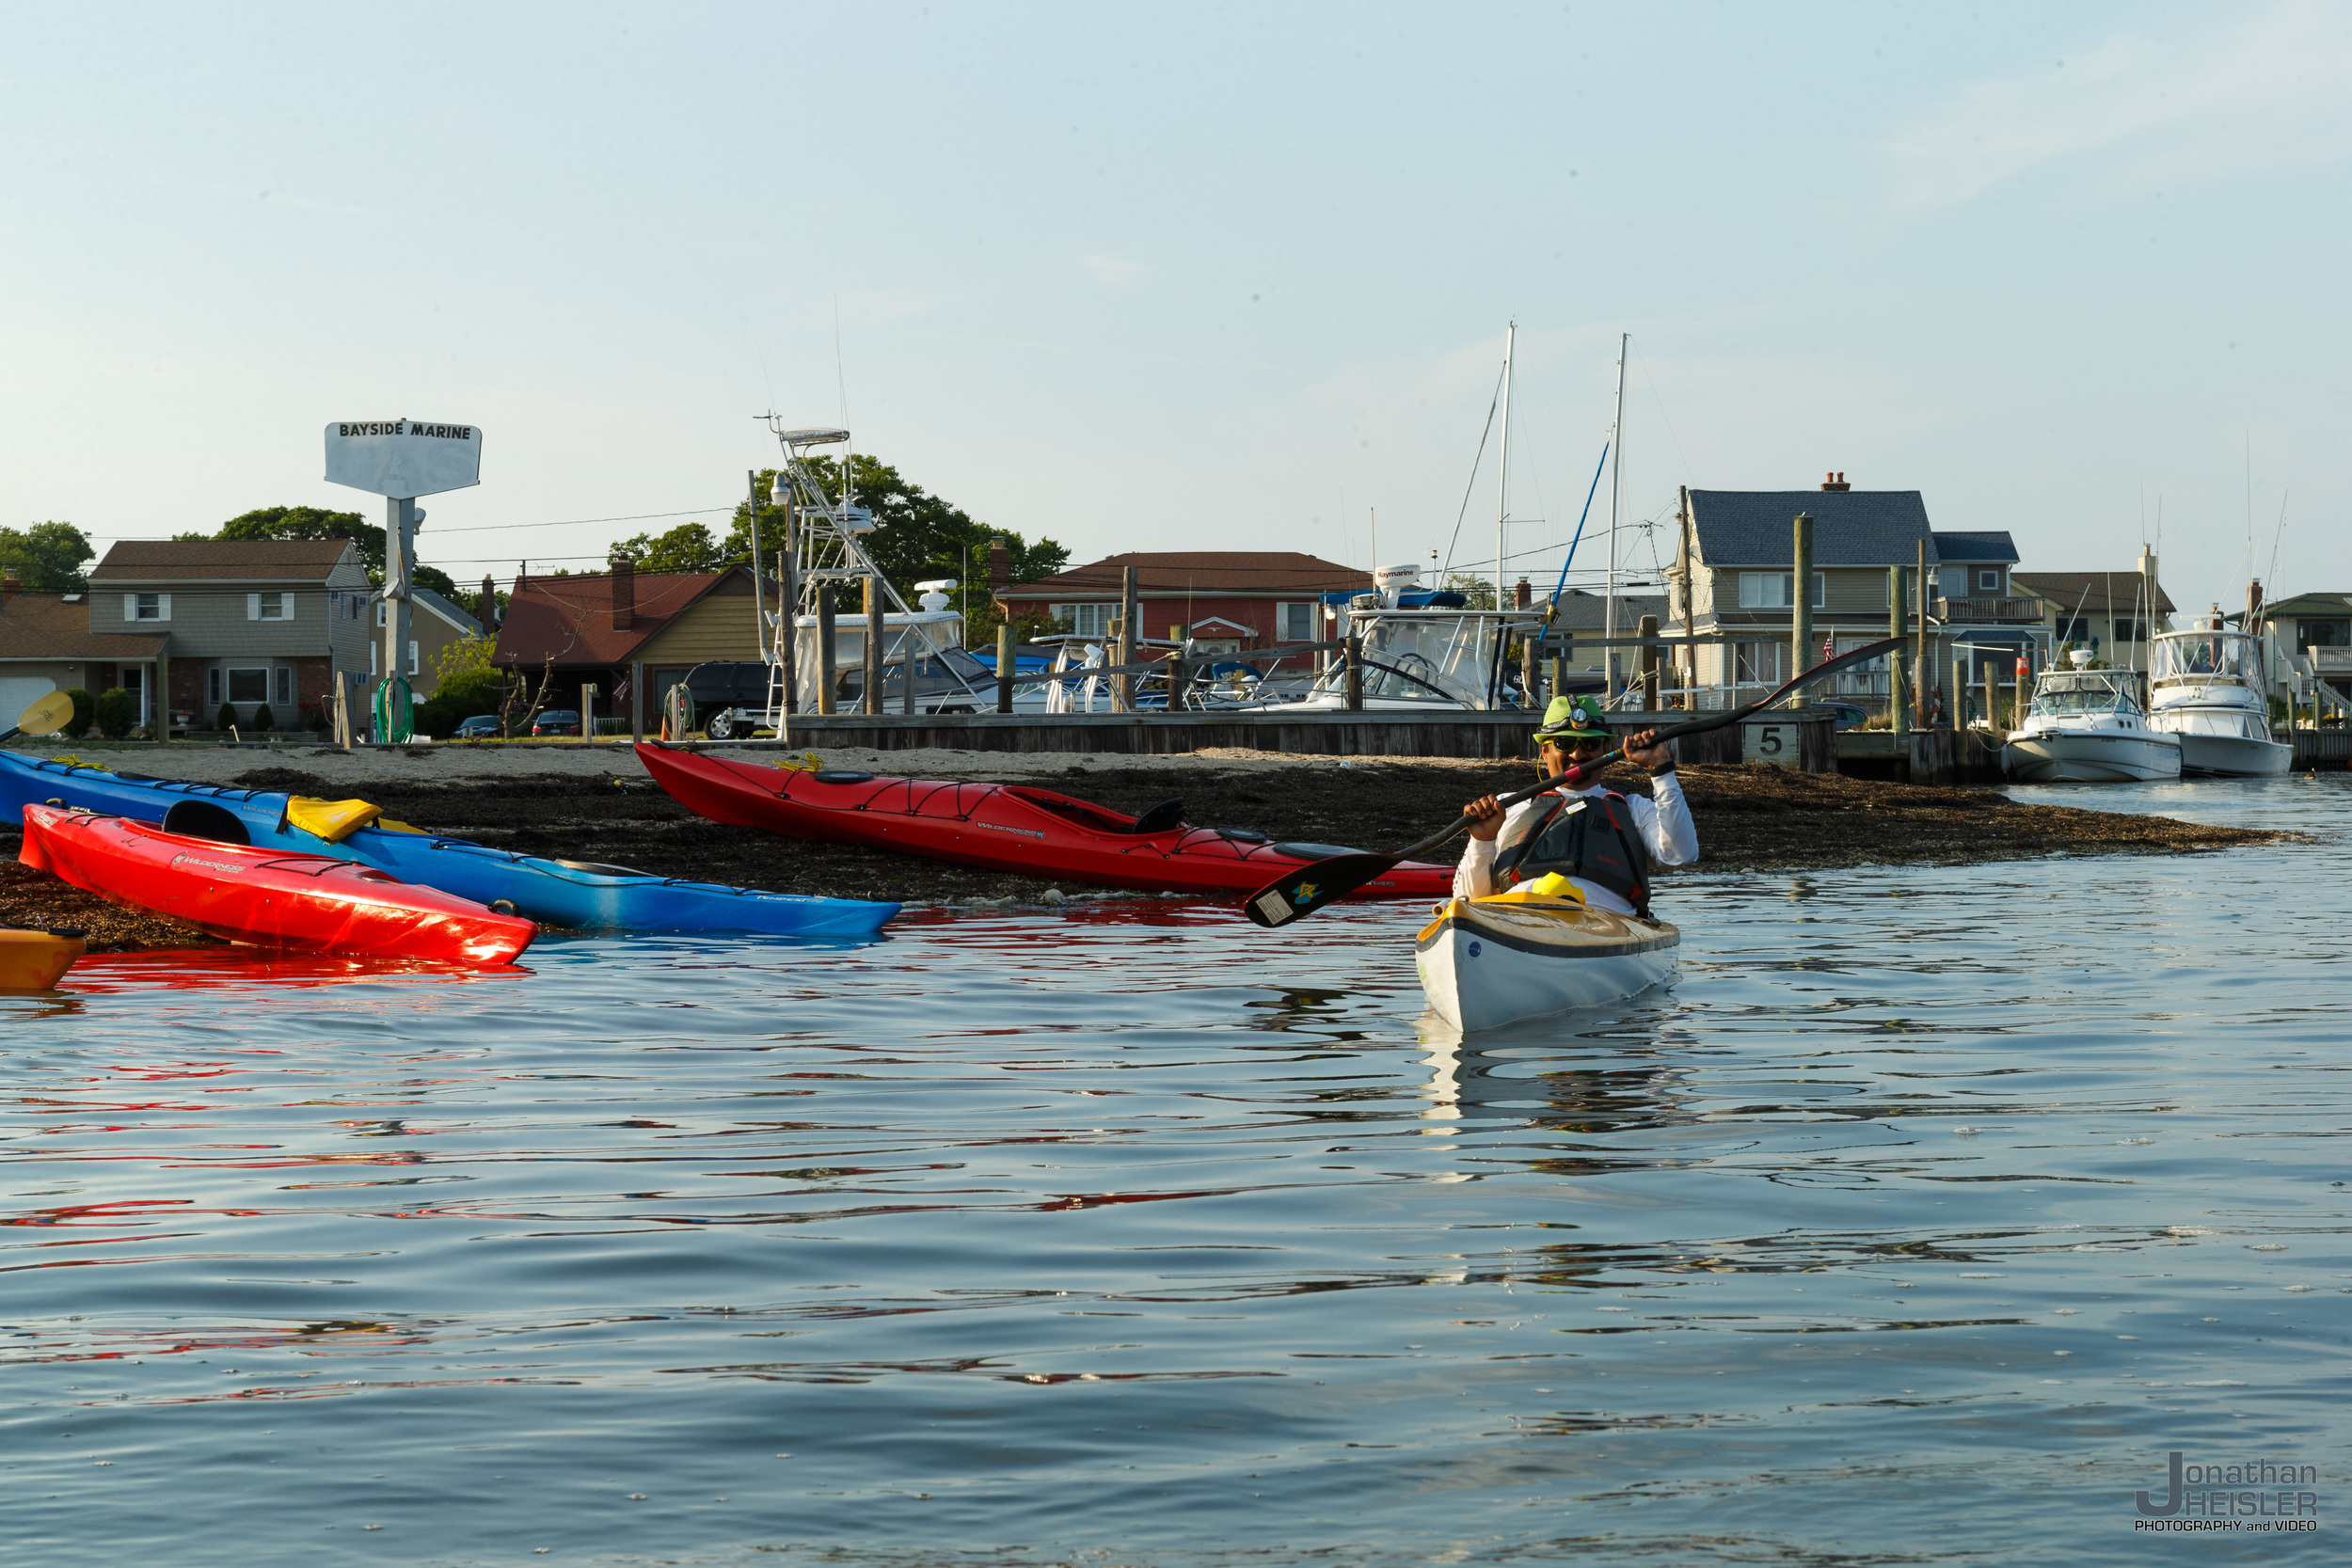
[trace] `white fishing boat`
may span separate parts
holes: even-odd
[[[2261,640],[2243,631],[2226,629],[2217,610],[2194,630],[2158,634],[2152,648],[2149,725],[2179,737],[2182,773],[2194,776],[2256,777],[2284,775],[2292,765],[2293,748],[2271,737]]]
[[[1416,967],[1432,1009],[1456,1027],[1468,1033],[1565,1009],[1613,1003],[1675,978],[1680,934],[1675,926],[1586,908],[1581,901],[1514,892],[1486,897],[1450,900],[1416,939]]]
[[[2038,681],[2026,718],[2002,749],[2002,769],[2008,779],[2029,783],[2140,782],[2179,778],[2183,769],[2180,736],[2153,728],[2138,701],[2137,671],[2089,668],[2090,654],[2075,649],[2072,668],[2048,670]]]

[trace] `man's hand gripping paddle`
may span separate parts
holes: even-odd
[[[72,700],[66,692],[58,691],[38,700],[23,710],[16,724],[0,734],[0,744],[22,735],[46,736],[62,728],[72,718],[73,711]]]
[[[1282,927],[1316,911],[1393,869],[1398,863],[1437,847],[1470,825],[1469,817],[1463,816],[1393,853],[1358,853],[1319,861],[1285,873],[1246,899],[1244,911],[1253,923],[1267,929]],[[1735,724],[1832,673],[1883,656],[1901,645],[1903,639],[1885,639],[1861,646],[1808,670],[1755,704],[1657,730],[1654,739],[1659,743]],[[1531,787],[1498,798],[1505,809],[1595,775],[1624,755],[1621,746],[1594,760],[1579,764]]]

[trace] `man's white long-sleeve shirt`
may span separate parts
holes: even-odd
[[[1628,796],[1627,803],[1651,860],[1659,865],[1680,865],[1693,863],[1699,856],[1698,837],[1677,775],[1669,772],[1653,780],[1653,797]],[[1457,867],[1453,891],[1455,897],[1482,897],[1494,892],[1494,866],[1498,841],[1472,838]],[[1634,913],[1632,906],[1620,895],[1580,878],[1569,878],[1590,908],[1624,914]],[[1543,804],[1544,797],[1507,808],[1502,838],[1518,817]],[[1608,792],[1600,785],[1581,789],[1561,788],[1555,795],[1590,798]]]

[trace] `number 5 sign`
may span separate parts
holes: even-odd
[[[1750,721],[1742,724],[1742,760],[1792,768],[1802,767],[1802,729],[1792,722]]]

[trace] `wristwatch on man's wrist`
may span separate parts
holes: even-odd
[[[1670,758],[1666,763],[1658,768],[1647,769],[1649,776],[1653,778],[1661,778],[1674,773],[1676,769],[1676,764]]]

